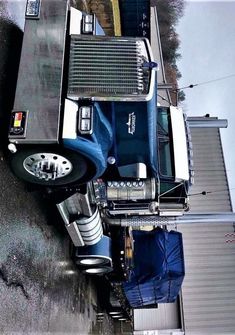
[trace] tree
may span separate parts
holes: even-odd
[[[184,91],[180,90],[179,92],[178,90],[178,100],[182,102],[183,101],[184,101],[186,97]]]
[[[176,91],[171,93],[173,102],[174,100],[175,102],[176,94],[177,91],[179,101],[185,100],[185,95],[183,91],[178,91],[178,86],[177,81],[181,76],[176,64],[181,55],[178,51],[180,44],[180,40],[178,35],[176,32],[176,25],[178,21],[184,14],[185,2],[184,0],[150,0],[150,5],[155,7],[156,5],[157,10],[162,49],[165,70],[167,81],[171,83],[176,87]]]
[[[163,12],[161,13],[162,15],[164,11],[168,17],[168,19],[172,25],[175,25],[178,21],[183,15],[184,14],[185,2],[184,0],[150,0],[150,6],[155,7],[157,7],[157,10]]]

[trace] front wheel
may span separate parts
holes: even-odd
[[[58,186],[67,185],[75,182],[80,183],[90,180],[94,174],[94,167],[92,163],[88,161],[85,157],[73,151],[56,147],[43,147],[45,146],[35,147],[19,149],[16,153],[12,154],[10,162],[12,170],[16,176],[25,181],[36,184],[48,186]]]

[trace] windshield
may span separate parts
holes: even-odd
[[[160,173],[162,176],[169,177],[173,177],[174,173],[173,154],[173,146],[172,139],[171,122],[170,117],[169,108],[165,108],[161,107],[158,110],[157,133],[158,142],[159,158],[159,167]]]

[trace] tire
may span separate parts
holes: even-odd
[[[76,183],[83,183],[92,179],[95,173],[95,167],[87,158],[74,151],[58,148],[60,147],[40,146],[31,147],[22,149],[19,148],[17,152],[11,155],[10,162],[11,168],[14,174],[19,178],[27,182],[45,186],[61,186]]]

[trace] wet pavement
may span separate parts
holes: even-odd
[[[71,244],[62,223],[56,211],[48,205],[47,201],[43,199],[40,193],[31,191],[20,181],[13,176],[9,168],[5,153],[8,116],[13,104],[14,94],[24,21],[25,0],[0,0],[0,138],[0,302],[0,334],[113,334],[113,323],[105,314],[103,321],[97,319],[97,313],[101,311],[100,303],[97,299],[97,285],[94,279],[90,279],[79,272],[71,260],[70,255]]]

